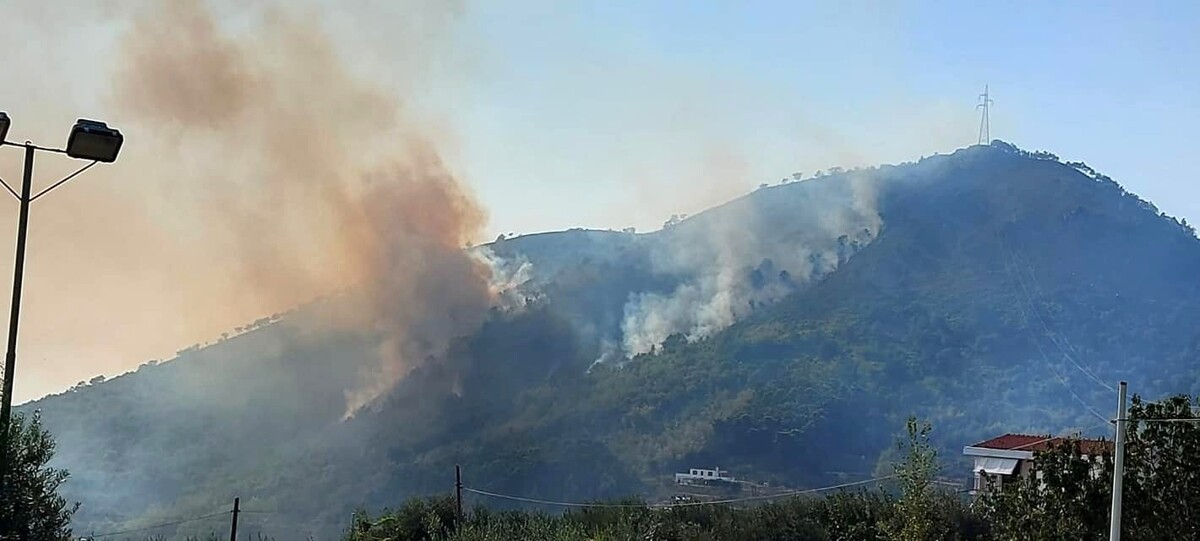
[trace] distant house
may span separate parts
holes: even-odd
[[[685,473],[675,473],[675,480],[677,484],[710,484],[714,482],[734,482],[734,479],[728,471],[720,470],[719,468],[711,469],[698,469],[694,468]]]
[[[1046,435],[1007,434],[964,447],[963,455],[973,458],[974,481],[972,494],[987,490],[991,480],[996,488],[1019,477],[1027,477],[1033,470],[1036,453],[1060,445],[1070,439]],[[1102,439],[1072,439],[1079,442],[1081,452],[1085,457],[1111,453],[1113,449],[1113,443]],[[1092,473],[1099,475],[1103,472],[1099,468]]]

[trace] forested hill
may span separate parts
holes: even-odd
[[[870,476],[910,413],[929,418],[949,461],[963,445],[1003,432],[1081,430],[1103,435],[1120,378],[1143,396],[1200,392],[1197,271],[1200,267],[1200,246],[1193,231],[1086,166],[997,142],[907,164],[831,174],[764,189],[651,234],[575,231],[505,239],[489,246],[495,257],[533,269],[520,288],[528,302],[522,310],[494,312],[479,332],[458,343],[444,361],[431,361],[411,374],[382,401],[344,421],[344,393],[374,353],[378,338],[368,331],[315,333],[303,321],[319,319],[338,299],[307,306],[255,330],[128,375],[34,402],[59,442],[59,465],[72,469],[66,495],[83,503],[76,525],[99,532],[212,513],[237,494],[245,507],[277,511],[257,517],[262,531],[279,536],[337,533],[353,507],[394,505],[409,495],[446,491],[456,462],[463,464],[472,487],[557,500],[657,494],[672,471],[716,464],[743,478],[799,486]]]

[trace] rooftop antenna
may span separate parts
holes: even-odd
[[[990,135],[990,128],[989,109],[993,101],[990,97],[988,87],[985,83],[985,91],[979,95],[980,101],[976,108],[982,108],[982,112],[979,133],[978,144],[983,145],[989,144],[991,140]]]

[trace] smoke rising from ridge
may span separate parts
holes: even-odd
[[[680,284],[670,293],[645,292],[632,295],[625,305],[621,327],[624,357],[647,353],[677,333],[691,340],[702,339],[731,325],[759,306],[778,300],[808,282],[834,270],[859,248],[873,240],[882,225],[869,172],[854,172],[836,177],[811,180],[803,187],[808,198],[773,197],[768,193],[757,193],[665,230],[663,243],[651,260],[656,273],[679,276]],[[786,190],[790,187],[774,187],[767,190]],[[611,357],[611,350],[600,358]]]
[[[347,391],[347,410],[350,414],[386,391],[416,365],[443,354],[451,340],[471,333],[480,325],[494,299],[488,265],[463,250],[480,233],[486,215],[446,165],[428,129],[406,113],[405,104],[386,90],[349,72],[320,28],[288,13],[270,9],[252,29],[236,35],[223,31],[201,0],[158,3],[137,17],[123,39],[113,100],[127,116],[154,131],[160,164],[168,159],[186,165],[169,173],[194,201],[194,218],[212,231],[239,269],[234,279],[248,281],[247,293],[263,306],[291,306],[335,290],[362,286],[367,291],[352,296],[359,305],[352,326],[373,328],[383,338],[377,372],[363,375],[364,386]]]
[[[0,35],[12,84],[0,88],[0,106],[15,118],[11,137],[54,145],[76,117],[97,117],[123,130],[128,142],[118,163],[94,168],[37,207],[31,234],[27,304],[22,323],[22,359],[17,388],[18,401],[57,391],[96,374],[116,375],[194,344],[205,345],[229,330],[354,281],[335,241],[341,235],[323,212],[302,220],[281,191],[257,178],[268,168],[257,149],[276,145],[228,123],[252,117],[266,134],[272,121],[311,134],[311,141],[276,136],[291,145],[330,143],[320,154],[350,159],[367,171],[384,164],[397,138],[415,130],[457,174],[468,173],[495,210],[496,233],[584,227],[655,229],[670,212],[696,213],[789,171],[893,161],[956,143],[976,119],[956,102],[905,98],[880,75],[860,114],[821,100],[806,89],[834,87],[843,80],[836,71],[806,73],[801,84],[781,82],[773,71],[732,70],[730,63],[679,63],[674,56],[636,55],[572,26],[585,20],[578,6],[470,5],[440,0],[403,0],[345,5],[329,0],[162,3],[148,0],[113,0],[104,2],[13,2],[0,7],[8,26]],[[380,107],[398,109],[364,119],[341,100],[320,96],[328,78],[350,80],[355,93],[374,94]],[[331,58],[332,72],[311,67],[304,77],[286,75],[287,64],[302,64],[304,44]],[[43,186],[71,170],[54,171],[66,159],[39,156],[35,182]],[[154,80],[127,78],[138,61],[182,84],[161,89]],[[319,97],[308,119],[268,120],[267,110],[303,111],[312,94]],[[20,152],[0,152],[0,175],[20,176]],[[336,185],[361,189],[363,177],[339,169]],[[132,43],[156,41],[170,51],[138,50]],[[195,68],[213,76],[197,82],[188,73]],[[307,157],[293,164],[298,171],[317,161]],[[289,103],[264,108],[264,96]],[[551,22],[530,33],[528,21]],[[788,49],[787,55],[832,55]],[[12,221],[0,221],[0,233],[11,232]],[[553,46],[529,48],[525,38]],[[152,111],[173,108],[182,118]],[[287,262],[288,270],[275,270],[272,261]],[[651,32],[647,42],[671,37]],[[363,136],[342,144],[357,129]],[[229,92],[199,92],[212,86]],[[182,26],[191,12],[201,16]]]

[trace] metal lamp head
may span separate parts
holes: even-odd
[[[0,141],[3,141],[5,139],[11,123],[10,119],[6,113],[0,111]]]
[[[66,151],[69,157],[109,163],[115,161],[123,142],[123,137],[118,130],[110,128],[102,122],[83,119],[79,119],[72,129],[67,144]]]

